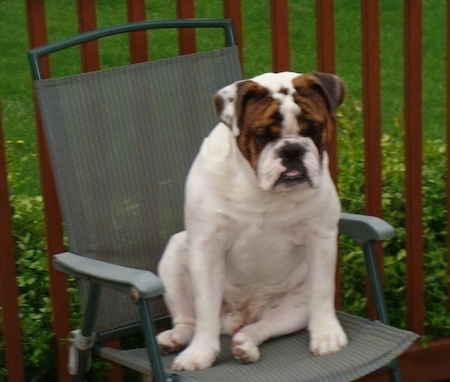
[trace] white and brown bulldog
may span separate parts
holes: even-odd
[[[260,356],[258,346],[268,339],[294,332],[307,327],[310,334],[310,350],[317,355],[337,351],[349,342],[336,316],[334,308],[336,249],[340,205],[335,187],[330,177],[326,149],[335,130],[335,109],[341,102],[345,92],[343,82],[335,75],[320,73],[303,74],[285,72],[264,74],[249,80],[239,81],[220,90],[215,96],[216,110],[221,121],[204,141],[187,179],[185,214],[186,231],[172,235],[159,266],[159,274],[166,288],[165,300],[173,318],[173,329],[159,333],[157,340],[164,352],[172,352],[188,346],[174,359],[173,370],[190,370],[211,367],[220,351],[220,333],[232,335],[232,350],[236,359],[245,363],[256,362]]]

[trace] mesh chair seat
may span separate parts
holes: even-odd
[[[233,357],[231,350],[231,338],[227,336],[221,336],[221,343],[222,351],[213,367],[205,370],[185,372],[177,372],[189,381],[196,382],[209,382],[213,381],[242,382],[261,381],[300,382],[351,381],[370,373],[385,365],[404,351],[415,337],[411,332],[396,329],[378,322],[350,315],[342,312],[338,312],[338,317],[349,339],[349,345],[340,351],[322,356],[313,356],[309,349],[309,336],[305,330],[294,334],[270,340],[260,346],[261,357],[258,362],[251,364],[239,364]],[[133,364],[133,368],[144,374],[151,375],[151,370],[146,349],[118,350],[104,347],[100,352],[100,356],[117,363]],[[163,355],[163,362],[167,372],[176,354]]]

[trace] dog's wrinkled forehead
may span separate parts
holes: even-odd
[[[240,108],[244,102],[244,88],[246,97],[250,97],[263,98],[269,96],[274,99],[279,101],[279,111],[282,118],[295,118],[301,112],[299,104],[294,101],[294,96],[300,92],[300,88],[309,88],[316,92],[320,92],[323,97],[327,102],[328,108],[331,114],[334,114],[334,110],[342,101],[344,93],[344,86],[342,82],[338,77],[331,74],[319,73],[314,73],[302,74],[291,72],[282,72],[280,73],[267,73],[257,76],[250,80],[245,80],[236,82],[219,90],[215,97],[216,110],[220,120],[229,126],[232,130],[234,136],[238,136],[240,132],[239,120]]]

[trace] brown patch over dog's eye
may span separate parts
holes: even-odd
[[[277,124],[276,124],[265,127],[262,127],[254,129],[253,130],[253,136],[259,144],[263,146],[270,142],[271,141],[279,138],[281,134],[281,126]]]
[[[314,76],[306,74],[298,77],[294,80],[294,85],[296,92],[294,95],[294,101],[301,106],[302,112],[299,118],[299,124],[301,135],[310,137],[315,143],[319,150],[326,150],[330,143],[332,135],[335,130],[335,120],[333,112],[330,106],[330,102],[321,85]],[[324,109],[328,112],[326,114],[322,113]]]
[[[261,92],[259,97],[250,96],[245,99],[245,105],[241,106],[240,125],[241,132],[237,139],[237,143],[240,150],[244,156],[249,162],[253,168],[256,168],[260,153],[266,144],[270,141],[277,138],[281,135],[281,128],[282,116],[279,111],[279,101],[275,100],[266,93],[265,95]]]
[[[305,136],[310,137],[315,143],[318,147],[320,147],[323,131],[324,133],[324,124],[320,122],[314,121],[310,121],[306,123],[306,128],[302,131],[302,135]]]

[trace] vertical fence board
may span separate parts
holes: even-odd
[[[16,273],[14,251],[14,243],[12,233],[11,210],[8,198],[8,190],[6,164],[6,159],[4,150],[5,146],[3,136],[2,113],[0,103],[0,244],[0,301],[2,320],[3,340],[4,342],[6,366],[10,379],[19,382],[25,382],[21,328],[19,319],[18,290],[16,282]]]
[[[364,147],[365,157],[365,194],[366,212],[371,215],[381,217],[382,213],[381,197],[382,191],[381,164],[381,96],[380,63],[380,42],[379,19],[379,4],[378,0],[372,1],[367,1],[361,0],[362,14],[362,62],[363,84],[364,125],[365,143]]]
[[[335,33],[334,10],[334,0],[316,0],[316,29],[317,51],[317,70],[321,72],[335,73]],[[337,134],[335,133],[327,150],[329,157],[329,169],[334,182],[338,185],[338,165],[337,142]],[[335,275],[336,281],[335,305],[337,309],[341,309],[342,302],[341,289],[340,261],[338,258],[338,264]]]
[[[96,2],[91,0],[77,0],[77,8],[79,32],[81,33],[97,29],[96,6]],[[91,41],[81,45],[81,57],[82,71],[84,72],[97,71],[100,67],[100,63],[98,41]]]
[[[272,61],[272,68],[274,72],[286,71],[290,70],[290,47],[289,28],[288,5],[288,0],[270,0],[271,18]]]
[[[40,161],[40,171],[44,204],[44,216],[45,220],[50,284],[50,296],[52,303],[52,323],[56,338],[57,367],[58,381],[69,381],[69,376],[67,372],[68,356],[67,346],[63,346],[60,341],[66,339],[70,331],[69,312],[69,301],[67,293],[66,276],[56,271],[52,265],[52,255],[64,251],[63,232],[60,209],[48,153],[39,116],[37,115],[36,119],[37,129],[38,148]],[[30,49],[47,43],[47,35],[45,9],[45,0],[27,0],[26,4],[30,43]],[[47,78],[50,72],[48,62],[44,60],[43,65],[44,74]]]
[[[148,46],[147,35],[146,31],[138,31],[136,32],[131,32],[129,35],[130,57],[131,63],[135,63],[144,62],[148,60]],[[146,19],[146,7],[145,0],[127,0],[128,21],[132,22],[137,21],[141,21]]]
[[[223,0],[223,13],[225,18],[229,18],[233,20],[233,25],[235,32],[237,40],[240,56],[242,67],[244,62],[243,49],[243,39],[242,16],[242,9],[241,0]]]
[[[179,51],[182,55],[196,52],[196,39],[195,30],[191,28],[182,28],[178,30],[179,46]],[[191,18],[195,17],[194,2],[193,0],[177,0],[177,14],[178,18]]]
[[[446,4],[446,65],[446,108],[447,116],[446,114],[447,124],[446,133],[447,147],[449,147],[450,137],[450,4],[448,1]],[[447,197],[446,203],[447,211],[447,238],[446,236],[447,244],[447,271],[450,277],[450,206],[450,198],[448,197],[450,194],[450,150],[447,149],[446,165],[447,171],[446,193]],[[449,282],[447,292],[447,296],[450,296],[450,282]],[[447,302],[447,308],[450,312],[450,297]]]
[[[406,239],[407,261],[407,316],[409,328],[419,334],[424,334],[425,304],[424,299],[423,238],[422,213],[422,124],[422,0],[405,0],[404,4],[405,64],[405,170],[406,191],[405,199],[406,209]]]
[[[36,47],[47,44],[47,32],[45,10],[45,0],[36,0],[38,1],[27,0],[26,4],[27,8],[27,14],[28,34],[29,44],[30,48]],[[43,57],[40,61],[44,77],[47,78],[50,76],[49,62],[48,57]]]
[[[317,51],[317,71],[324,72],[335,73],[335,34],[334,11],[334,0],[316,0],[316,17]],[[327,151],[330,157],[330,171],[334,181],[337,183],[337,175],[338,171],[337,160],[337,142],[335,134]]]
[[[381,109],[380,48],[379,5],[379,0],[367,1],[361,0],[362,59],[364,124],[365,183],[365,209],[367,214],[382,217],[382,204],[381,200],[382,190],[382,163],[381,140]],[[376,249],[377,262],[380,270],[383,271],[383,255],[382,246],[377,242]],[[374,307],[373,300],[370,293],[368,297],[369,302],[368,306],[369,316],[373,318],[376,317]],[[366,284],[370,291],[370,285]]]
[[[323,72],[335,73],[335,32],[334,9],[334,0],[316,0],[317,44],[317,70]]]

